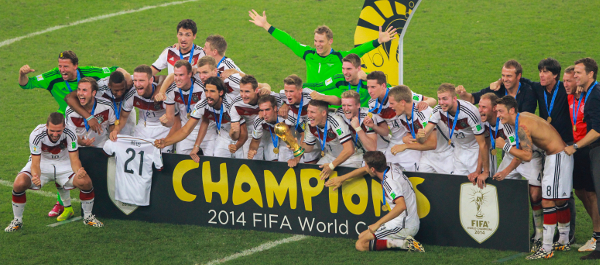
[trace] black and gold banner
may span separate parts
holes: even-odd
[[[151,192],[150,206],[140,207],[124,204],[114,200],[115,158],[105,158],[102,151],[96,148],[81,148],[80,155],[83,164],[93,181],[96,195],[94,213],[99,217],[206,226],[311,235],[315,236],[357,238],[358,234],[386,213],[381,210],[382,190],[379,182],[368,176],[347,182],[337,191],[324,187],[324,182],[320,180],[318,166],[302,164],[295,168],[288,168],[287,163],[203,157],[199,165],[183,155],[163,154],[163,171],[154,171]],[[416,238],[426,244],[450,246],[462,246],[525,251],[529,250],[529,205],[527,181],[491,181],[486,189],[481,190],[466,181],[466,177],[462,176],[405,172],[413,185],[416,193],[421,226]],[[337,168],[333,176],[350,172],[351,168]]]

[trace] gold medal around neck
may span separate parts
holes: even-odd
[[[577,130],[576,125],[573,125],[573,131],[576,132]]]
[[[491,153],[494,157],[496,154],[496,149],[493,149],[491,152]]]
[[[115,120],[115,123],[113,123],[117,126],[119,126],[120,122],[119,120]]]
[[[552,122],[552,118],[550,117],[548,117],[547,120],[550,124]]]
[[[451,140],[448,140],[448,145],[451,145]]]
[[[373,113],[369,112],[368,111],[367,116],[372,119],[373,115]]]
[[[187,113],[187,118],[190,119],[191,115],[190,113]]]
[[[325,152],[323,151],[321,151],[321,156],[324,157],[325,156]]]
[[[382,204],[382,211],[388,211],[388,206],[384,204],[383,206]]]
[[[279,154],[279,148],[275,147],[273,150],[274,154]]]

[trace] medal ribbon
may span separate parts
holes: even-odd
[[[77,75],[77,82],[79,82],[81,78],[79,69],[76,69]],[[67,80],[63,81],[65,82],[67,87],[70,93],[71,91],[72,93],[72,90],[68,81]]]
[[[117,109],[117,106],[116,101],[114,96],[111,91],[111,95],[112,101],[115,111],[116,120],[119,120],[120,116],[121,109],[122,103],[124,99],[125,94],[124,93],[120,101]]]
[[[221,104],[219,119],[217,122],[216,114],[214,111],[213,113],[217,127],[217,133],[219,133],[221,129],[223,113],[223,101]]]
[[[386,202],[385,189],[383,184],[385,180],[386,175],[390,168],[391,167],[387,167],[385,171],[384,172],[382,179],[381,186],[382,186],[383,202],[383,206],[387,205],[386,204]]]
[[[278,146],[278,137],[277,135],[273,136],[273,132],[270,130],[269,130],[271,137],[274,147],[275,148],[279,147]],[[279,123],[278,122],[278,117],[276,118],[276,122],[275,124]]]
[[[593,90],[598,83],[596,80],[588,89],[588,90],[585,97],[584,105],[586,104],[589,97],[590,92]]]
[[[388,95],[389,90],[390,89],[386,88],[386,93],[383,99],[381,104],[380,105],[378,101],[379,100],[375,99],[375,104],[374,108],[370,109],[369,112],[373,112],[373,111],[377,110],[377,112],[373,114],[380,114],[383,104],[385,101]],[[379,108],[378,105],[378,103],[379,104]]]
[[[360,90],[362,82],[359,78],[359,80],[356,90],[357,93],[360,93]],[[349,82],[348,84],[348,90],[352,89],[351,88],[351,84]]]
[[[573,125],[575,126],[577,122],[577,118],[579,110],[580,104],[583,98],[583,94],[581,94],[579,99],[578,102],[577,107],[575,107],[574,101],[573,104]]]
[[[412,135],[413,139],[417,139],[416,138],[414,127],[414,114],[415,106],[414,101],[412,107],[411,115],[410,124],[408,118],[405,116],[406,121]]]
[[[149,115],[149,111],[147,110],[144,116],[144,125],[146,125],[147,116]],[[153,82],[152,86],[152,90],[151,99],[155,91],[155,86]]]
[[[188,61],[191,65],[193,61],[193,57],[195,46],[195,44],[193,44]],[[183,60],[184,58],[183,54],[181,53],[181,49],[179,49],[180,56],[180,60]]]
[[[495,131],[492,136],[490,140],[491,140],[491,150],[492,150],[496,149],[495,144],[495,140],[498,134],[498,129],[500,124],[500,120],[499,117],[497,117],[496,122],[496,126]],[[492,133],[492,130],[490,130],[490,133]]]
[[[353,139],[354,141],[355,147],[359,146],[358,145],[358,141],[359,137],[357,133],[355,131],[355,138]],[[360,109],[359,107],[358,113],[358,117],[359,127],[361,126],[360,119]]]
[[[187,112],[189,115],[191,108],[191,101],[193,93],[193,89],[194,83],[193,78],[191,78],[191,86],[189,92],[190,90],[188,97],[188,102],[186,103],[185,102],[182,90],[183,89],[179,88],[178,87],[182,101],[186,104],[186,114]]]
[[[551,102],[549,108],[548,107],[548,102],[547,98],[546,91],[544,91],[544,97],[547,111],[548,115],[548,117],[551,117],[551,111],[553,110],[554,102],[555,104],[555,99],[557,95],[557,93],[560,83],[560,81],[558,81],[554,90]]]
[[[298,131],[298,127],[301,116],[301,113],[303,109],[303,100],[304,96],[302,93],[301,97],[300,104],[298,111],[298,113],[295,127],[296,131]]]
[[[520,113],[517,113],[515,124],[515,134],[516,144],[516,148],[519,149],[519,140],[518,131],[519,117]]]
[[[447,113],[448,122],[447,126],[448,126],[450,131],[448,139],[451,140],[452,137],[455,129],[455,127],[457,123],[458,117],[460,110],[460,106],[458,103],[457,108],[454,118],[453,124],[451,128],[450,127],[449,123],[450,119],[450,116],[448,112]]]
[[[317,124],[316,129],[319,136],[319,140],[321,144],[321,151],[324,152],[324,150],[326,142],[328,120],[328,116],[326,116],[326,121],[324,129],[323,137],[320,136],[320,131]]]
[[[515,100],[520,90],[521,84],[519,81],[519,86],[517,92],[516,96],[515,94]],[[505,96],[508,95],[508,91],[509,90],[505,89]]]
[[[89,131],[90,128],[86,119],[85,118],[83,119],[86,131]],[[92,116],[94,116],[95,109],[96,107],[96,103],[97,103],[95,99],[96,98],[92,98],[94,99],[94,103],[91,113]]]
[[[226,58],[224,55],[218,63],[216,68],[217,68],[218,71],[220,65],[224,60]],[[218,77],[220,77],[220,72],[217,73]]]

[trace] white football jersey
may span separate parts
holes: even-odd
[[[229,94],[225,94],[222,101],[222,109],[216,110],[208,104],[207,99],[205,98],[195,105],[190,117],[197,119],[206,119],[215,122],[215,128],[219,134],[219,129],[221,136],[226,136],[224,137],[229,138],[229,133],[231,126],[232,119],[232,115],[240,115],[231,113],[237,111],[233,106],[236,102]],[[240,125],[245,124],[245,119],[240,119]],[[220,130],[216,125],[220,122],[221,124]]]
[[[351,121],[347,119],[342,108],[343,107],[339,107],[334,114],[335,114],[341,117],[348,127],[351,133],[353,141],[355,145],[358,149],[364,153],[366,152],[360,139],[357,135],[355,129],[351,125]],[[359,124],[363,131],[367,134],[373,134],[377,133],[371,128],[363,124],[365,118],[368,114],[368,108],[364,107],[359,107]]]
[[[175,104],[175,108],[179,111],[182,127],[186,124],[188,120],[187,113],[191,113],[195,105],[199,102],[205,98],[204,90],[204,86],[196,74],[195,76],[192,77],[193,83],[192,89],[185,90],[178,88],[175,83],[172,83],[167,90],[166,94],[167,98],[164,102],[165,104],[170,105]],[[189,97],[191,92],[192,93],[191,102]],[[188,101],[190,103],[188,112]],[[195,127],[199,128],[199,124]]]
[[[248,129],[248,134],[250,135],[254,129],[253,125],[258,115],[259,111],[258,104],[253,105],[244,103],[243,99],[239,96],[234,99],[235,103],[232,107],[237,111],[231,112],[231,116],[232,122],[238,122],[242,119],[244,119]],[[275,97],[277,106],[281,106],[281,100],[279,94],[272,92],[271,91],[271,95]]]
[[[46,124],[40,124],[34,129],[30,135],[29,140],[30,151],[31,155],[41,155],[42,163],[46,161],[70,161],[68,153],[78,151],[77,136],[73,127],[66,126],[58,141],[52,142],[48,136]]]
[[[148,206],[150,202],[150,194],[153,174],[152,165],[159,170],[163,168],[162,156],[161,151],[153,145],[155,139],[144,139],[136,138],[125,135],[118,135],[117,141],[107,141],[103,148],[104,152],[110,156],[114,155],[116,159],[115,190],[115,199],[125,203],[141,206]]]
[[[203,50],[203,48],[195,44],[194,47],[189,53],[181,54],[179,50],[172,47],[168,47],[160,54],[158,58],[152,65],[152,67],[159,71],[161,71],[166,68],[168,68],[168,74],[174,73],[174,64],[178,61],[182,59],[188,61],[191,54],[193,50],[192,61],[192,65],[196,64],[198,60],[206,55]]]
[[[289,107],[288,116],[286,120],[286,124],[290,125],[293,127],[295,127],[298,132],[303,132],[305,128],[305,123],[307,120],[307,111],[308,105],[311,99],[312,99],[310,95],[314,90],[307,88],[302,88],[302,107],[299,101],[297,104],[291,105],[285,95],[284,89],[280,91],[280,97],[283,103],[287,104]],[[298,117],[300,118],[297,124]]]
[[[162,102],[155,102],[152,98],[145,98],[141,96],[136,92],[133,96],[127,99],[127,100],[123,105],[123,110],[129,112],[133,111],[133,107],[138,108],[140,117],[138,123],[143,122],[148,126],[162,126],[160,121],[160,117],[166,113],[166,105]],[[176,108],[175,113],[178,113]],[[155,84],[152,85],[155,86]]]
[[[109,126],[114,125],[116,119],[113,106],[110,102],[103,99],[96,99],[94,104],[95,106],[92,113],[102,128],[102,132],[100,135],[92,130],[85,129],[85,119],[71,108],[67,107],[65,112],[66,116],[66,123],[67,125],[75,128],[77,136],[87,139],[96,138],[92,145],[96,147],[102,147],[108,138],[108,130]]]
[[[322,142],[324,137],[326,138],[326,143],[323,151],[330,154],[334,157],[338,157],[343,149],[343,143],[348,141],[352,141],[352,136],[349,127],[342,118],[337,115],[333,115],[327,114],[327,132],[324,132],[324,128],[321,128],[317,126],[313,127],[307,123],[308,129],[305,135],[305,143],[308,145],[315,145],[317,141]],[[326,136],[323,135],[326,133]]]
[[[458,104],[459,112],[457,118],[443,111],[439,105],[434,108],[429,122],[438,125],[442,132],[449,137],[451,129],[454,123],[454,119],[458,119],[451,140],[455,147],[468,150],[478,150],[478,144],[475,138],[475,135],[480,135],[485,132],[478,109],[471,103],[459,99]]]
[[[385,172],[382,184],[385,194],[386,201],[389,205],[391,209],[389,210],[396,208],[396,200],[401,197],[403,197],[406,205],[406,210],[402,212],[399,216],[389,221],[390,223],[397,224],[407,224],[418,225],[420,221],[417,210],[416,194],[415,193],[412,184],[407,177],[402,171],[400,165],[396,163],[388,163],[387,172]]]

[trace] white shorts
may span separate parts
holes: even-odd
[[[162,126],[145,126],[142,122],[135,127],[134,137],[137,137],[145,139],[161,139],[166,138],[170,130],[170,128]],[[162,149],[162,153],[173,153],[173,144]]]
[[[278,154],[275,154],[273,150],[275,148],[273,143],[270,138],[266,142],[264,137],[261,147],[257,150],[257,154],[262,153],[265,161],[277,161],[286,162],[293,158],[293,152],[287,147],[286,143],[279,138],[278,146],[279,152]]]
[[[397,223],[392,221],[382,224],[380,228],[376,230],[374,234],[375,238],[379,240],[392,239],[404,239],[409,236],[414,237],[417,233],[419,229],[419,225],[409,225],[405,223]]]
[[[341,166],[354,168],[358,168],[361,167],[363,162],[362,158],[362,154],[358,154],[356,153],[351,156],[345,161],[338,166]],[[333,156],[333,155],[329,153],[325,153],[325,156],[320,159],[317,163],[318,165],[322,165],[326,163],[331,163],[337,158]]]
[[[176,146],[175,150],[177,154],[189,155],[194,147],[194,145],[198,135],[198,129],[196,128],[183,140],[175,144]],[[200,147],[203,151],[204,155],[208,156],[208,155],[212,156],[212,146],[214,146],[214,135],[211,135],[207,132],[203,141],[200,145]]]
[[[227,132],[223,131],[220,136],[218,134],[214,142],[213,156],[217,157],[230,158],[237,158],[239,159],[244,158],[243,148],[238,149],[235,153],[231,153],[229,149],[229,144],[235,144],[236,141],[233,141],[229,136]],[[247,153],[245,157],[247,158]]]
[[[534,150],[532,160],[529,162],[523,162],[514,170],[507,175],[505,179],[520,179],[524,178],[528,180],[529,185],[539,187],[541,186],[541,179],[543,160],[543,155],[537,151]],[[501,171],[508,167],[512,160],[513,156],[507,153],[506,153],[500,165],[499,166],[498,171]]]
[[[452,174],[454,169],[453,160],[453,153],[452,149],[447,149],[446,151],[440,152],[435,152],[434,150],[428,151],[424,151],[421,157],[418,170],[420,172],[436,173],[445,174]]]
[[[454,150],[454,161],[453,159],[454,167],[453,174],[458,175],[467,175],[476,171],[479,153],[479,149],[475,148],[472,150],[462,149],[459,147],[455,147]]]
[[[543,175],[541,185],[542,183],[542,199],[569,199],[571,195],[573,181],[572,177],[573,173],[573,166],[574,162],[573,157],[566,154],[564,150],[559,153],[552,155],[546,155],[544,165]]]
[[[41,189],[45,184],[51,181],[55,182],[57,188],[62,188],[68,190],[74,189],[73,182],[73,178],[74,174],[71,167],[70,160],[64,161],[50,161],[42,162],[40,166],[41,174],[40,178],[41,184],[40,186],[36,186],[32,181],[30,189],[37,190]],[[31,163],[31,157],[29,161],[25,166],[20,172],[27,174],[31,179]]]
[[[412,150],[408,149],[395,155],[392,154],[391,149],[395,146],[404,143],[397,143],[391,140],[388,146],[384,153],[386,157],[386,161],[389,163],[397,163],[401,165],[404,171],[417,171],[419,167],[419,163],[422,155],[422,151]]]

